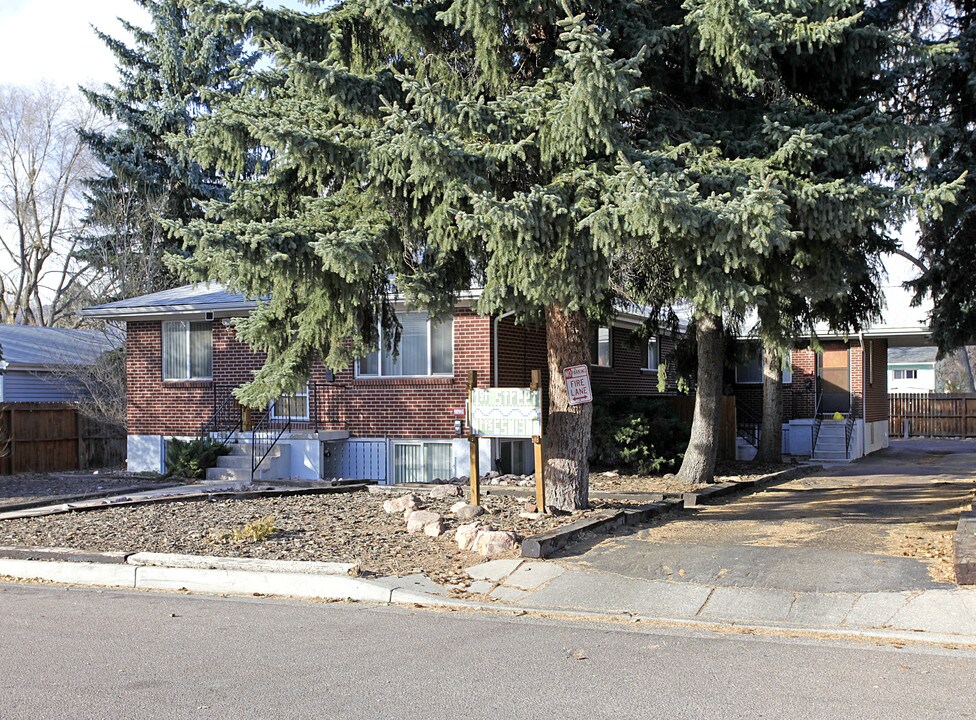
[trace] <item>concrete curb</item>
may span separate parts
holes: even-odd
[[[295,572],[298,562],[286,561],[282,567],[267,569],[280,561],[261,561],[254,566],[266,569],[248,569],[248,559],[224,559],[235,565],[234,569],[211,567],[179,567],[115,562],[111,563],[61,560],[29,560],[0,557],[0,575],[23,580],[38,580],[73,585],[150,590],[181,590],[206,594],[250,596],[255,595],[277,595],[311,599],[452,606],[468,606],[464,601],[432,595],[342,574],[330,574],[312,572]],[[145,560],[134,555],[126,559]],[[198,558],[205,564],[209,558]],[[326,563],[309,563],[314,566]]]
[[[716,484],[692,493],[666,493],[659,496],[660,500],[631,508],[599,511],[586,518],[525,539],[522,544],[521,557],[533,559],[543,559],[580,538],[586,532],[608,532],[622,525],[634,525],[664,516],[682,509],[690,509],[714,503],[720,499],[748,495],[775,484],[792,480],[812,474],[823,468],[819,466],[802,466],[785,470],[756,479]]]
[[[530,615],[559,620],[604,621],[723,634],[742,632],[752,635],[766,633],[779,636],[869,640],[879,640],[897,644],[936,644],[956,646],[976,646],[976,637],[946,633],[891,630],[881,628],[796,625],[780,623],[664,617],[621,612],[604,612],[465,601],[342,575],[321,575],[285,572],[166,567],[111,563],[27,560],[6,558],[0,560],[0,575],[26,580],[40,580],[68,585],[156,591],[187,591],[201,594],[247,596],[261,595],[399,605],[418,607],[437,607],[484,611],[502,615],[526,616]]]

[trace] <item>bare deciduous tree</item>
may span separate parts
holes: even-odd
[[[96,112],[69,90],[44,84],[33,87],[0,86],[0,322],[52,326],[67,321],[72,310],[88,300],[88,286],[93,281],[91,266],[77,256],[79,219],[83,198],[82,179],[93,174],[94,161],[78,133],[79,128],[91,128],[96,121]]]

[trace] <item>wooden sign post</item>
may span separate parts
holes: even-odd
[[[540,391],[540,434],[532,437],[534,452],[536,502],[537,512],[545,512],[544,464],[543,432],[541,428],[541,370],[532,370],[530,389],[534,391]]]
[[[496,388],[478,389],[476,372],[470,371],[468,375],[468,410],[470,457],[470,504],[480,504],[479,438],[518,438],[531,439],[534,447],[536,486],[536,503],[540,512],[545,509],[544,474],[544,440],[542,427],[541,370],[532,370],[530,388]]]
[[[480,480],[479,457],[479,438],[472,429],[469,433],[470,466],[469,473],[470,493],[469,504],[474,505],[480,505]],[[477,375],[476,371],[472,370],[468,374],[468,406],[467,411],[470,424],[472,411],[472,394],[477,384]]]

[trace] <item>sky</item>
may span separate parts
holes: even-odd
[[[92,25],[115,37],[126,37],[116,18],[122,16],[138,25],[148,24],[145,12],[131,0],[0,0],[0,80],[0,84],[30,85],[43,80],[72,87],[110,82],[115,78],[114,57],[92,31]]]

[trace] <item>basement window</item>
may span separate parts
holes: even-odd
[[[448,442],[395,442],[393,446],[394,483],[429,483],[436,479],[446,480],[452,477],[452,444]]]

